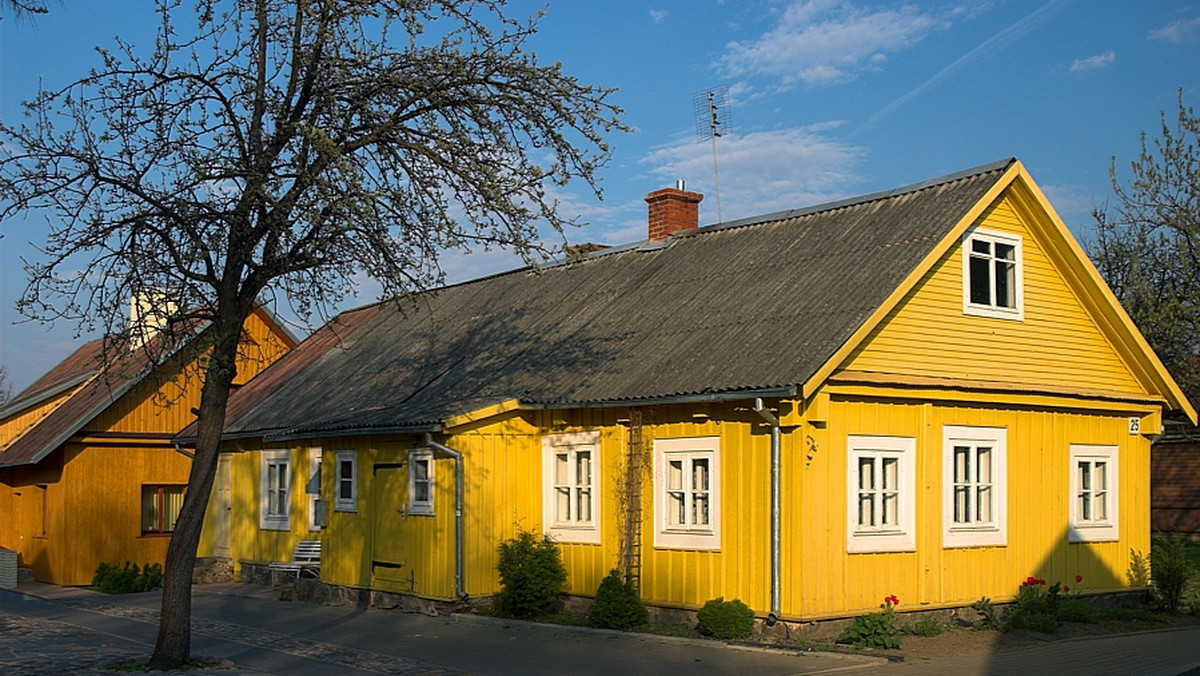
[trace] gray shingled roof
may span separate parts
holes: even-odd
[[[577,407],[707,396],[728,398],[803,385],[835,353],[1000,178],[1014,160],[1007,160],[921,184],[827,205],[703,228],[662,245],[627,246],[537,273],[523,269],[421,294],[411,304],[387,305],[331,349],[291,376],[229,427],[230,434],[314,435],[438,425],[446,417],[514,398],[529,406]]]

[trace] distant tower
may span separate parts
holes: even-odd
[[[731,130],[732,126],[727,86],[721,85],[716,87],[696,92],[693,96],[693,101],[698,143],[710,141],[712,145],[715,189],[717,204],[717,221],[722,222],[719,176],[716,147],[716,139]]]

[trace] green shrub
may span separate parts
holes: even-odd
[[[837,643],[849,643],[858,648],[887,649],[900,649],[902,640],[902,631],[895,625],[894,596],[889,596],[884,602],[882,612],[872,613],[856,617],[850,626],[841,632],[837,639]]]
[[[617,570],[613,569],[602,581],[597,591],[594,603],[588,614],[588,624],[593,627],[610,629],[627,630],[646,622],[648,618],[648,611],[642,603],[630,577],[622,578]]]
[[[903,627],[904,632],[913,635],[927,637],[937,636],[948,631],[949,627],[939,617],[932,615],[927,615]]]
[[[135,564],[131,565],[127,560],[123,567],[116,562],[110,563],[104,562],[100,563],[93,578],[92,587],[99,591],[110,594],[133,593],[143,592],[152,590],[160,586],[163,574],[160,564],[147,564],[141,569]]]
[[[1045,580],[1030,578],[1022,583],[1016,600],[1006,614],[1006,630],[1026,629],[1046,633],[1054,633],[1058,626],[1058,598],[1059,586],[1056,582],[1047,593],[1042,590]]]
[[[1059,618],[1062,622],[1091,623],[1095,622],[1096,616],[1095,610],[1092,606],[1077,598],[1067,598],[1060,603],[1059,610]]]
[[[984,596],[978,601],[972,603],[970,607],[978,612],[980,616],[978,620],[980,624],[978,628],[997,630],[1001,629],[1001,623],[999,617],[995,608],[988,597]]]
[[[722,639],[735,639],[749,637],[754,631],[754,612],[745,604],[737,599],[730,601],[724,601],[723,597],[718,597],[707,602],[698,612],[699,624],[696,629],[702,634]]]
[[[500,576],[501,590],[497,597],[497,610],[499,614],[516,618],[529,618],[544,614],[549,611],[566,582],[567,575],[558,546],[552,540],[520,529],[513,538],[500,543],[498,550],[499,559],[497,567]]]
[[[1150,567],[1151,576],[1159,603],[1165,611],[1174,613],[1179,611],[1182,605],[1184,590],[1193,573],[1192,564],[1188,557],[1185,543],[1176,536],[1172,535],[1157,541],[1151,548]]]

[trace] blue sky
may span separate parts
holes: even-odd
[[[1111,197],[1108,169],[1114,155],[1121,170],[1139,153],[1139,133],[1158,134],[1160,110],[1174,115],[1180,87],[1187,105],[1200,106],[1200,4],[1147,0],[983,0],[891,2],[824,0],[552,0],[530,47],[545,61],[558,61],[583,81],[621,89],[617,99],[635,132],[612,137],[613,160],[602,172],[604,200],[600,203],[582,186],[570,186],[560,194],[565,210],[590,224],[567,235],[572,242],[624,243],[645,238],[645,194],[685,178],[689,189],[705,193],[700,222],[717,222],[711,145],[697,142],[692,98],[697,91],[724,85],[729,93],[732,130],[717,141],[722,218],[729,220],[897,187],[1013,156],[1022,159],[1076,237],[1087,238],[1092,206]],[[98,63],[92,45],[111,46],[115,34],[145,44],[153,28],[152,3],[74,0],[53,5],[49,15],[29,21],[0,20],[0,115],[10,122],[41,82],[48,88],[65,84]],[[71,352],[80,342],[74,327],[21,323],[12,305],[25,284],[19,258],[35,257],[47,215],[30,214],[29,218],[0,225],[0,357],[18,391]],[[514,267],[515,259],[499,251],[447,257],[442,263],[451,282]],[[543,0],[511,0],[510,11],[527,16],[544,6]],[[367,282],[353,305],[374,300],[375,287]]]

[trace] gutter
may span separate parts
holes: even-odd
[[[779,420],[763,404],[763,398],[755,398],[754,411],[771,426],[771,468],[770,472],[771,494],[770,546],[771,556],[771,608],[766,620],[767,626],[773,626],[779,619],[781,612],[781,433]]]
[[[463,507],[464,485],[463,456],[461,452],[438,443],[434,441],[432,432],[425,432],[425,443],[433,449],[455,460],[455,588],[457,597],[463,601],[467,600],[468,595],[463,586],[464,552]]]

